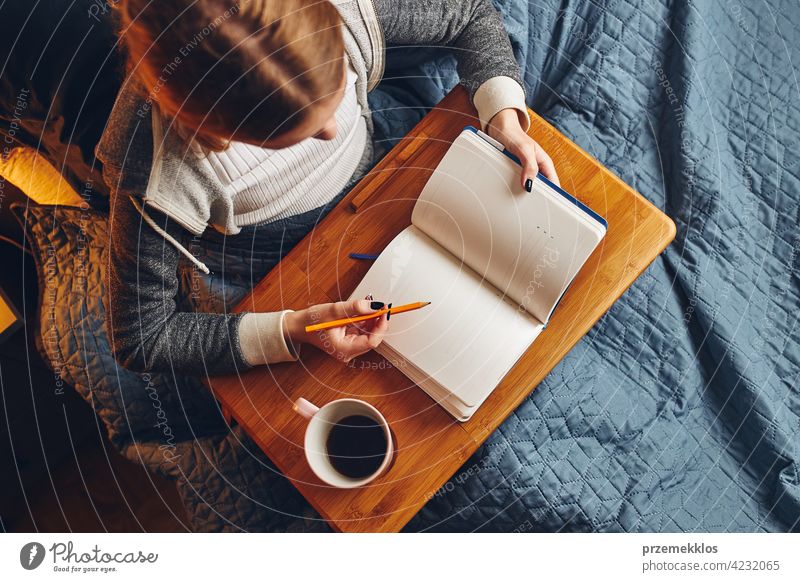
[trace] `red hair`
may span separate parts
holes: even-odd
[[[302,124],[314,105],[338,90],[342,82],[344,46],[339,12],[329,1],[275,0],[173,0],[162,2],[155,0],[119,0],[117,7],[121,15],[121,42],[125,50],[129,73],[137,78],[147,94],[147,103],[155,102],[162,113],[173,118],[184,128],[190,128],[201,143],[213,149],[222,149],[226,141],[236,136],[258,142],[273,138]]]

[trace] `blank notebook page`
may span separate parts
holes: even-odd
[[[527,193],[519,183],[520,167],[474,133],[465,131],[455,141],[424,188],[413,211],[412,222],[417,228],[433,237],[448,251],[465,262],[541,321],[545,322],[566,288],[603,236],[603,229],[578,208],[539,179],[535,180],[533,192]]]
[[[392,317],[385,342],[400,355],[455,395],[468,406],[478,405],[501,380],[542,329],[542,324],[512,302],[503,299],[496,289],[415,227],[411,226],[397,236],[384,251],[352,295],[360,298],[371,292],[375,299],[399,305],[419,301],[432,301],[431,305],[420,310]]]

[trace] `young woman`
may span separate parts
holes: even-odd
[[[129,369],[197,374],[229,373],[256,365],[295,360],[301,343],[316,344],[344,362],[379,345],[388,326],[385,316],[366,326],[335,329],[323,337],[302,331],[308,322],[369,313],[383,306],[380,302],[365,300],[318,305],[299,311],[235,314],[224,313],[237,297],[230,292],[253,285],[290,250],[372,165],[372,123],[366,95],[382,77],[386,45],[448,45],[457,53],[460,76],[478,110],[481,126],[524,161],[520,181],[528,190],[537,170],[557,182],[551,159],[525,132],[529,124],[519,72],[499,16],[489,0],[119,0],[122,42],[129,71],[97,151],[113,194],[107,276],[108,327],[117,359]]]

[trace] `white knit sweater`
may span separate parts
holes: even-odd
[[[288,148],[275,150],[233,141],[225,151],[207,153],[208,160],[227,195],[232,199],[233,221],[240,227],[262,223],[315,209],[330,201],[342,190],[354,173],[363,154],[367,138],[367,128],[356,97],[355,85],[357,78],[356,72],[348,65],[346,84],[343,99],[335,114],[337,129],[336,137],[331,140],[308,138]]]

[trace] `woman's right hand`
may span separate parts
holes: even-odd
[[[376,348],[381,343],[388,328],[388,321],[386,315],[355,324],[307,333],[304,327],[314,324],[343,318],[369,314],[384,308],[384,303],[367,300],[351,300],[335,303],[319,304],[303,310],[287,313],[284,318],[284,334],[288,344],[297,347],[302,343],[311,344],[343,362],[348,362],[355,357]]]

